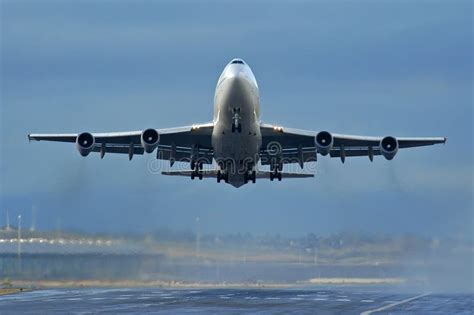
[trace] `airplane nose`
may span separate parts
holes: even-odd
[[[228,83],[231,88],[235,90],[240,90],[245,88],[248,83],[248,80],[244,73],[234,73],[233,75],[228,78]]]
[[[230,64],[243,65],[245,64],[244,60],[240,58],[235,58],[233,59],[229,62]]]

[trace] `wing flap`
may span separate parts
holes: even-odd
[[[408,148],[415,147],[432,145],[437,144],[442,144],[446,143],[447,139],[446,137],[429,137],[425,138],[397,138],[399,145],[400,148]]]
[[[130,150],[130,146],[121,146],[115,145],[111,146],[106,144],[103,148],[105,149],[104,153],[128,154],[129,154]],[[133,154],[143,155],[144,153],[144,148],[140,146],[133,146]],[[97,144],[92,150],[92,152],[102,152],[102,146],[101,145],[97,146]]]
[[[169,160],[175,162],[185,162],[189,163],[191,160],[191,148],[183,147],[175,147],[174,151],[173,148],[169,146],[162,146],[160,145],[158,151],[157,158],[163,160]],[[213,151],[205,149],[197,149],[196,156],[196,160],[204,164],[212,164],[213,158]]]
[[[270,150],[263,150],[260,155],[262,165],[269,165],[276,162],[280,158],[282,164],[299,164],[302,159],[303,163],[312,162],[316,161],[317,157],[316,156],[316,148],[302,148],[301,151],[298,149],[287,149],[282,151],[281,154],[277,155]]]
[[[34,140],[35,141],[47,141],[66,142],[75,142],[77,137],[77,134],[28,134],[28,140],[30,141]]]
[[[354,148],[344,149],[344,156],[347,157],[365,156],[369,156],[369,149],[366,147],[361,147],[359,148]],[[342,155],[342,151],[340,148],[336,148],[330,151],[330,157],[341,157]],[[381,151],[377,148],[372,150],[374,156],[375,155],[381,155]]]

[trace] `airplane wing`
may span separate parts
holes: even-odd
[[[272,164],[277,158],[282,164],[298,163],[302,167],[305,162],[317,161],[317,152],[323,155],[329,154],[330,157],[339,157],[344,164],[345,157],[364,156],[368,157],[372,161],[374,155],[383,155],[388,159],[392,159],[399,149],[431,145],[447,142],[445,137],[376,137],[336,134],[332,134],[328,132],[316,132],[283,127],[267,124],[261,124],[262,143],[261,160],[263,165]]]
[[[192,154],[196,155],[196,159],[205,164],[212,164],[212,138],[213,123],[206,123],[188,126],[164,129],[149,129],[142,131],[119,132],[103,133],[90,133],[93,138],[87,144],[87,138],[85,141],[87,148],[84,152],[86,156],[90,152],[99,152],[102,158],[107,153],[111,153],[128,154],[130,160],[134,154],[142,154],[146,151],[142,139],[142,135],[146,130],[156,131],[159,136],[159,140],[156,146],[158,149],[156,154],[158,159],[169,160],[173,163],[176,161],[190,161]],[[78,140],[80,135],[87,134],[71,133],[69,134],[29,134],[27,139],[37,141],[52,141],[76,143],[79,147]]]

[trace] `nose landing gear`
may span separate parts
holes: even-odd
[[[232,109],[233,113],[233,115],[232,122],[233,120],[232,127],[232,132],[233,134],[236,130],[239,133],[243,132],[242,131],[242,127],[240,122],[241,120],[240,112],[240,108],[238,107]]]

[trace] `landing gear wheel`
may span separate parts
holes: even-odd
[[[256,170],[252,171],[252,177],[251,175],[252,179],[252,183],[254,183],[255,185],[256,181],[256,171],[254,171]]]
[[[274,179],[274,175],[275,177],[274,173],[270,173],[270,180],[273,181]]]
[[[203,178],[203,173],[201,172],[199,172],[198,175],[199,180],[202,180]]]
[[[192,172],[191,175],[191,180],[194,180],[195,178],[195,172]]]
[[[220,170],[218,170],[217,173],[217,183],[221,183],[220,182],[222,178],[222,175]]]
[[[239,133],[243,132],[242,131],[242,127],[241,124],[238,124],[237,127],[234,123],[232,126],[232,133],[235,133],[237,131]]]
[[[190,166],[191,169],[194,170],[196,166],[196,162],[195,161],[191,161]]]
[[[280,173],[277,174],[278,178],[278,181],[281,181],[282,179],[282,174]]]

